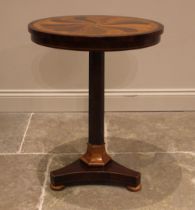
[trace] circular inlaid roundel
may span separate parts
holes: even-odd
[[[113,16],[64,16],[62,17],[53,17],[40,20],[33,22],[30,27],[38,31],[46,32],[54,34],[68,35],[83,36],[120,36],[140,34],[149,33],[160,30],[162,27],[160,24],[156,22],[144,19],[131,17]]]
[[[32,40],[36,43],[51,47],[67,49],[84,50],[103,50],[107,51],[118,50],[141,48],[153,45],[158,43],[160,39],[160,36],[163,31],[163,25],[157,22],[151,20],[133,17],[100,15],[88,15],[86,16],[82,15],[80,16],[70,16],[52,17],[38,20],[34,21],[29,24],[29,31],[32,35]]]

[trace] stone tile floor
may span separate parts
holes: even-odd
[[[142,191],[136,193],[130,192],[123,187],[88,185],[90,186],[79,186],[69,187],[62,191],[58,192],[50,190],[49,185],[49,171],[70,163],[78,158],[81,154],[85,152],[88,131],[87,122],[87,113],[0,113],[0,210],[100,210],[129,210],[133,209],[140,210],[195,210],[195,112],[108,112],[105,118],[105,140],[107,144],[107,150],[115,160],[128,167],[142,172]]]

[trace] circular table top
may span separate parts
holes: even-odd
[[[74,50],[91,51],[95,50],[102,51],[110,51],[127,50],[148,47],[157,44],[160,40],[160,36],[163,32],[163,25],[155,21],[140,18],[120,16],[96,15],[81,15],[79,16],[69,16],[51,17],[38,20],[31,22],[28,26],[32,41],[38,44],[50,47]]]

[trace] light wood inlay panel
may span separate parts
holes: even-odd
[[[157,31],[162,30],[162,25],[154,21],[138,18],[131,17],[115,16],[97,16],[70,16],[54,17],[38,20],[31,23],[30,27],[37,31],[49,33],[54,34],[76,36],[93,36],[97,37],[108,36],[128,36],[142,34],[149,33]]]

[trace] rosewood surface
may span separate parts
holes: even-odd
[[[163,31],[163,25],[157,22],[151,20],[133,17],[117,16],[93,15],[86,16],[69,16],[53,17],[37,20],[30,23],[28,27],[30,34],[31,32],[32,40],[38,44],[44,45],[49,47],[67,49],[87,51],[99,50],[102,51],[113,51],[134,49],[146,47],[151,46],[157,44],[160,40],[160,36]]]

